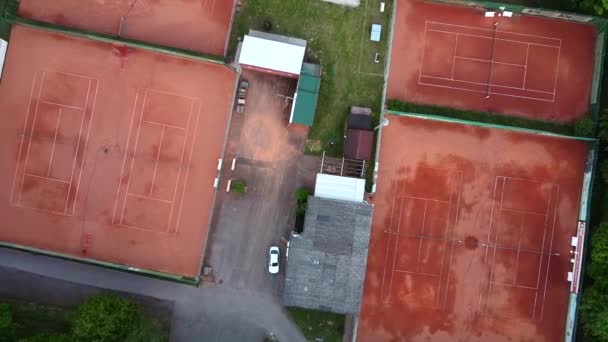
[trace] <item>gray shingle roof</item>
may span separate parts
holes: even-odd
[[[310,196],[308,200],[308,209],[306,214],[304,231],[300,236],[291,237],[286,272],[286,280],[283,301],[285,305],[342,313],[358,314],[360,307],[367,257],[373,207],[368,204],[328,199]]]

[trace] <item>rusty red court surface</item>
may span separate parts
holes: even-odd
[[[563,341],[569,291],[567,274],[570,269],[570,239],[576,231],[587,144],[583,141],[395,115],[385,115],[390,123],[382,132],[377,189],[363,300],[357,336],[361,341]]]
[[[205,0],[195,1],[173,0],[116,0],[94,1],[70,0],[21,0],[19,15],[25,18],[116,36],[120,33],[122,37],[221,56],[225,54],[234,9],[232,0]]]
[[[222,154],[236,73],[224,65],[195,61],[132,49],[125,54],[120,47],[14,25],[0,92],[0,107],[5,115],[0,127],[1,175],[4,200],[0,205],[0,212],[3,219],[0,240],[63,253],[192,277],[197,276],[205,244],[213,199],[217,160]]]
[[[432,3],[416,0],[397,0],[396,14],[387,91],[387,98],[466,109],[511,114],[537,119],[567,122],[582,116],[588,112],[594,60],[596,29],[591,25],[516,14],[512,18],[502,17],[485,18],[483,10]]]

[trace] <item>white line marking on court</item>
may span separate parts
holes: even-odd
[[[557,46],[554,46],[545,44],[529,42],[503,38],[495,38],[496,41],[502,41],[521,44],[527,44],[551,48],[559,49],[561,47]],[[493,39],[492,37],[488,37],[479,35],[469,34],[456,32],[446,31],[442,30],[428,29],[429,32],[433,32],[449,34],[457,34],[463,36],[486,39]],[[501,32],[506,32],[504,31],[498,31]]]
[[[49,177],[42,176],[31,174],[26,173],[25,176],[30,177],[32,177],[46,180],[51,181],[59,182],[69,184],[69,182],[64,180],[57,179]]]
[[[185,130],[185,128],[183,127],[175,126],[162,123],[155,122],[151,121],[143,120],[144,123],[150,124],[157,125],[170,128],[181,130]]]
[[[525,289],[537,291],[538,289],[533,287],[520,285],[515,285],[503,283],[495,282],[491,282],[491,284],[496,285],[498,285],[506,287],[520,288]]]
[[[491,292],[493,277],[494,268],[496,261],[496,254],[497,248],[494,248],[494,250],[491,264],[491,268],[489,278],[489,283],[487,295],[488,300]],[[500,210],[502,207],[506,185],[506,178],[503,177],[503,183],[500,203],[499,206],[499,214],[498,219],[500,223]],[[498,225],[498,227],[496,231],[495,244],[496,245],[498,245],[498,240],[500,232],[500,225]],[[486,310],[487,308],[487,299],[486,301]]]
[[[484,91],[480,91],[466,88],[454,87],[438,85],[429,83],[419,82],[420,85],[434,86],[435,87],[446,88],[456,90],[460,90],[474,92],[486,94],[488,92]],[[490,94],[495,95],[507,96],[510,97],[527,99],[534,100],[549,102],[554,102],[554,100],[550,100],[539,98],[525,96],[513,95],[502,93],[493,92],[489,92]],[[498,87],[494,85],[493,85],[493,87]]]
[[[115,218],[121,190],[122,185],[122,181],[124,174],[129,147],[133,126],[133,124],[136,112],[137,105],[140,89],[136,90],[136,94],[131,117],[131,121],[127,138],[121,171],[117,192],[115,204],[112,219],[112,224],[115,224]]]
[[[68,108],[80,111],[83,111],[83,108],[67,105],[62,104],[49,101],[45,100],[41,100],[40,102],[46,104],[53,105],[55,106]]]
[[[384,230],[383,232],[390,235],[400,236],[414,238],[424,239],[431,240],[444,241],[448,238],[446,237],[441,237],[425,235],[420,235],[407,233]]]
[[[160,158],[160,154],[161,152],[164,135],[165,130],[165,126],[162,126],[161,130],[161,134],[156,157],[155,165],[154,167],[152,180],[150,188],[149,196],[151,197],[154,189],[155,181],[158,165],[158,161]]]
[[[145,199],[157,201],[167,203],[172,203],[172,201],[156,198],[154,197],[141,195],[133,193],[127,193],[128,196],[131,196]]]
[[[383,270],[383,274],[381,284],[381,293],[380,300],[383,301],[384,299],[384,286],[388,264],[389,251],[391,238],[389,234],[386,240],[386,246],[384,266]],[[395,206],[395,201],[397,197],[397,190],[399,186],[398,181],[396,179],[397,184],[394,188],[392,203],[391,210],[390,221],[388,229],[389,232],[392,232],[392,224]],[[399,174],[400,164],[398,164],[396,174]],[[395,179],[396,177],[392,178]]]
[[[393,280],[394,276],[394,272],[398,250],[398,244],[399,240],[397,236],[395,239],[395,248],[393,256],[393,260],[391,268],[391,272],[390,276],[389,287],[388,297],[390,298],[392,291]],[[401,218],[402,214],[403,200],[401,201],[400,210],[398,229],[397,232],[400,232]],[[403,186],[401,194],[401,198],[404,198],[405,191],[406,187],[406,183],[404,182],[403,181]]]
[[[461,82],[463,83],[479,85],[485,86],[489,86],[489,85],[493,87],[510,89],[526,91],[550,95],[554,95],[554,93],[550,92],[535,90],[531,89],[527,89],[516,87],[501,85],[494,84],[490,84],[486,82],[477,82],[462,80],[455,79],[453,80],[449,78],[434,76],[426,75],[422,75],[422,77],[441,80]],[[509,96],[508,94],[497,93],[495,94],[500,94],[504,95]],[[475,91],[476,90],[470,89],[462,89],[467,90]],[[511,96],[517,96],[516,94]],[[540,97],[539,100],[543,100]],[[442,86],[440,85],[435,85],[436,86]],[[424,84],[423,82],[419,84]],[[444,86],[449,88],[449,86]],[[429,85],[433,85],[435,84],[431,84]],[[486,91],[479,91],[482,92]]]
[[[530,212],[522,210],[505,208],[502,208],[501,211],[506,211],[518,213],[529,215],[541,216],[545,216],[548,214],[546,213]]]
[[[172,202],[174,203],[171,208],[169,217],[169,221],[167,229],[168,231],[170,228],[176,201],[177,199],[177,193],[180,183],[179,184],[183,167],[184,156],[185,156],[188,138],[190,134],[191,128],[191,124],[190,126],[192,116],[195,106],[197,102],[192,100],[186,126],[186,130],[182,147],[182,151],[180,157],[179,163],[178,174],[175,185],[173,197]],[[178,228],[176,224],[175,228],[175,232],[177,232]],[[197,114],[200,115],[200,106]],[[184,193],[185,191],[185,183],[184,185]],[[196,134],[196,131],[193,133]]]
[[[473,58],[467,57],[455,56],[455,58],[475,61],[487,63],[498,64],[512,66],[523,68],[527,67],[525,66],[527,65],[515,64],[516,63],[501,62],[494,60],[489,60]],[[523,89],[525,88],[520,88]]]
[[[131,163],[128,175],[127,185],[125,190],[128,195],[130,188],[130,183],[133,176],[133,167],[139,139],[140,132],[142,124],[144,110],[146,103],[148,92],[148,88],[144,92],[144,97],[141,111],[140,112],[138,120],[138,125],[135,143],[133,150],[133,155],[131,158]],[[124,218],[124,214],[126,209],[126,201],[128,196],[125,195],[124,199],[119,223],[122,224]]]
[[[495,206],[496,193],[498,181],[499,176],[495,176],[494,189],[491,201],[492,206],[491,207],[490,217],[489,224],[487,240],[486,250],[484,258],[484,262],[487,262],[487,255],[489,251],[491,232],[493,221],[494,208]]]
[[[549,255],[547,259],[547,267],[545,280],[545,284],[543,294],[543,299],[541,307],[540,320],[542,320],[544,312],[544,308],[546,296],[550,266],[551,255]],[[553,221],[552,227],[551,238],[549,248],[551,252],[553,248],[554,233],[555,231],[555,226],[556,222],[560,188],[558,183],[557,188],[556,202]]]
[[[86,117],[86,107],[88,104],[91,88],[91,79],[89,82],[87,90],[87,94],[85,100],[85,109],[82,114],[81,124],[79,129],[77,145],[76,146],[70,178],[70,184],[68,189],[67,196],[65,203],[64,211],[67,213],[69,202],[69,198],[74,177],[76,163],[78,159],[78,155],[80,148],[82,137],[82,131],[84,126],[84,122]],[[80,174],[82,171],[82,163],[81,167]],[[88,141],[88,133],[86,138]],[[76,202],[74,201],[74,207]],[[83,158],[84,160],[84,153]],[[90,130],[90,124],[89,127]]]
[[[424,235],[424,229],[426,218],[427,209],[428,205],[428,201],[425,201],[424,204],[425,204],[424,207],[422,223],[421,230],[421,235]],[[419,267],[421,252],[422,247],[423,239],[419,239],[419,248],[417,258],[416,269],[417,273],[419,271]]]
[[[30,97],[29,99],[23,127],[23,131],[21,135],[21,143],[20,141],[18,156],[15,168],[15,172],[14,177],[11,194],[11,203],[15,202],[14,201],[14,195],[18,174],[20,163],[21,156],[27,128],[27,123],[28,121],[32,103],[34,90],[35,88],[36,82],[39,72],[35,72],[30,92]],[[25,169],[23,171],[25,174]]]
[[[73,216],[72,214],[68,214],[64,212],[54,211],[43,209],[38,208],[34,207],[30,207],[16,203],[15,206],[19,207],[33,210],[42,212],[55,214],[65,216],[71,217]]]
[[[452,235],[451,242],[452,240],[450,251],[450,257],[448,267],[448,273],[446,279],[446,286],[445,288],[446,294],[444,297],[443,307],[446,306],[449,289],[449,284],[451,272],[451,267],[453,259],[454,251],[454,247],[455,243],[454,242],[456,234],[456,226],[458,222],[458,218],[460,202],[461,192],[462,194],[463,178],[463,172],[459,170],[460,174],[460,180],[458,188],[458,198],[454,223],[452,227]]]
[[[59,108],[57,122],[55,129],[53,140],[48,168],[47,169],[47,177],[49,177],[51,171],[56,143],[59,127],[61,118],[62,110],[63,109]]]
[[[34,111],[34,117],[30,133],[28,146],[24,163],[24,171],[22,177],[21,184],[17,201],[17,204],[20,203],[21,197],[23,190],[24,181],[25,177],[25,173],[27,172],[27,167],[29,155],[31,149],[32,139],[34,133],[34,129],[36,124],[38,110],[40,101],[37,99],[36,104]],[[39,92],[38,95],[38,99],[40,99],[42,92],[45,76],[44,71],[42,74]]]
[[[523,82],[522,88],[526,89],[526,81],[528,65],[529,56],[530,44],[527,44],[526,51],[526,56],[524,73]]]
[[[463,28],[479,30],[484,31],[493,32],[493,30],[480,27],[467,26],[463,25],[452,24],[448,23],[432,21],[426,21],[425,24],[436,24],[448,26],[459,27]],[[505,31],[498,31],[504,33],[516,35],[532,37],[552,40],[559,41],[561,45],[561,40],[562,39],[550,37],[537,35],[528,34],[520,33]]]
[[[61,74],[69,76],[75,76],[73,77],[83,78],[89,80],[99,81],[99,79],[87,76],[71,73],[60,71],[48,70],[43,71],[46,73],[52,73]]]
[[[185,190],[187,185],[191,167],[191,161],[196,140],[198,128],[199,121],[200,117],[201,106],[199,104],[198,108],[199,108],[196,116],[196,120],[194,130],[194,137],[191,145],[189,157],[186,166],[187,170],[186,171],[186,175],[184,183],[184,189],[182,193],[178,214],[175,227],[175,231],[178,232],[179,223],[181,218],[181,214],[186,190]]]
[[[411,274],[414,275],[419,275],[435,277],[440,277],[439,275],[435,274],[420,272],[417,271],[415,272],[404,270],[395,269],[394,272]]]
[[[549,213],[551,201],[553,197],[553,191],[554,187],[552,187],[549,195],[549,199],[547,207],[547,213],[543,230],[543,235],[541,247],[541,257],[539,262],[537,280],[536,287],[538,288],[540,285],[541,272],[543,261],[543,257],[542,259],[545,244],[549,221],[549,217],[550,217]],[[532,318],[534,319],[536,312],[537,303],[538,297],[538,292],[536,292],[534,301],[533,312]]]
[[[423,36],[423,43],[422,56],[421,56],[419,72],[418,83],[422,82],[421,81],[421,78],[424,62],[426,48],[427,38],[427,22],[425,22],[425,30]]]
[[[553,94],[554,92],[553,100],[555,100],[556,95],[557,85],[559,73],[559,66],[561,50],[561,46],[558,50],[558,54],[557,58],[555,76],[554,87]]]
[[[147,88],[146,91],[161,93],[168,94],[166,95],[171,95],[177,97],[181,97],[194,101],[198,100],[198,98],[193,97],[184,95],[182,94],[178,94],[173,92],[162,90],[150,88]]]
[[[453,56],[451,72],[451,79],[454,80],[454,73],[457,55],[457,49],[460,35],[458,34],[456,34],[455,44],[454,45]]]
[[[515,267],[515,276],[513,281],[513,285],[517,287],[517,280],[519,267],[519,263],[520,255],[522,250],[521,248],[521,244],[525,222],[525,217],[523,214],[521,217],[520,233],[518,241],[517,250],[516,262]]]

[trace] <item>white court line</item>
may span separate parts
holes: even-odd
[[[182,193],[177,219],[175,227],[175,232],[178,232],[179,222],[180,222],[184,199],[189,176],[191,167],[191,161],[196,140],[198,127],[200,117],[201,105],[197,106],[199,107],[196,117],[196,121],[194,129],[194,137],[191,145],[190,152],[188,160],[187,165],[186,175],[184,183],[184,189]]]
[[[91,114],[89,120],[89,124],[87,130],[87,135],[85,139],[85,143],[83,149],[83,158],[81,161],[81,166],[78,178],[74,200],[72,208],[72,213],[74,214],[77,201],[79,194],[79,189],[81,182],[82,178],[82,174],[84,167],[84,154],[88,147],[88,143],[90,135],[92,124],[94,120],[94,116],[96,104],[100,81],[97,79],[93,79],[95,82],[95,91],[91,108]],[[86,114],[86,109],[88,105],[88,97],[85,106],[85,110],[83,116]],[[68,195],[68,201],[69,199],[69,193]]]
[[[49,101],[45,100],[42,100],[39,102],[52,105],[62,107],[68,108],[80,111],[81,111],[85,110],[83,108],[67,105],[62,104]]]
[[[32,177],[46,180],[51,181],[59,182],[69,184],[69,182],[67,181],[62,180],[53,178],[47,177],[31,174],[26,173],[25,176],[30,177]]]
[[[61,74],[69,76],[73,76],[75,77],[82,78],[90,80],[99,81],[99,79],[87,76],[71,73],[61,71],[47,70],[42,71],[45,73],[52,73]]]
[[[529,212],[528,211],[513,209],[505,208],[501,208],[501,211],[506,211],[519,213],[529,215],[542,216],[546,216],[549,214],[547,213]]]
[[[398,244],[399,240],[397,236],[395,239],[395,248],[393,256],[393,260],[391,268],[391,272],[390,276],[389,287],[388,298],[390,298],[392,291],[393,280],[394,276],[394,272],[398,250]],[[400,232],[401,219],[402,213],[403,201],[401,201],[400,210],[398,229],[397,232]],[[405,193],[406,185],[405,181],[403,185],[401,196],[403,198]]]
[[[122,227],[130,229],[138,230],[144,232],[163,235],[168,235],[166,232],[160,231],[154,229],[150,229],[144,228],[138,226],[125,224],[120,223],[119,226]]]
[[[428,273],[419,272],[417,271],[415,272],[403,270],[395,269],[394,272],[411,274],[416,275],[421,275],[435,277],[440,277],[439,275]]]
[[[422,56],[421,56],[419,72],[418,82],[419,84],[421,82],[421,78],[424,62],[426,48],[427,38],[427,22],[425,22],[425,30],[423,34],[423,43]]]
[[[540,252],[536,250],[533,250],[524,248],[520,248],[520,251],[523,252],[531,254],[545,255],[558,256],[559,254],[560,253],[550,252]],[[514,247],[501,246],[499,245],[493,244],[489,244],[481,243],[480,245],[484,247],[493,248],[495,248],[500,250],[517,251],[518,249]]]
[[[116,212],[119,200],[119,196],[121,191],[122,181],[124,175],[124,171],[127,157],[129,149],[129,145],[131,137],[133,126],[137,105],[140,90],[137,90],[136,93],[135,100],[132,111],[131,121],[128,134],[127,139],[121,170],[121,174],[119,180],[115,204],[112,219],[112,225],[115,221]],[[135,155],[135,150],[134,153]]]
[[[85,109],[82,114],[81,124],[78,135],[78,139],[72,167],[70,179],[70,183],[67,194],[67,199],[66,197],[64,212],[67,212],[69,202],[69,198],[71,190],[72,182],[74,178],[75,167],[78,159],[78,155],[80,148],[82,137],[82,132],[86,115],[86,107],[88,104],[90,94],[91,86],[91,80],[89,80],[85,102]],[[86,141],[88,138],[88,134],[90,131],[90,121],[89,123],[89,131],[87,134]],[[83,157],[81,160],[85,159],[83,153]],[[82,163],[80,172],[82,172]],[[74,201],[74,207],[76,202]]]
[[[522,44],[527,44],[545,47],[558,49],[561,47],[559,46],[554,46],[546,44],[529,42],[525,41],[520,41],[511,39],[501,38],[495,38],[496,41],[502,41],[515,43]],[[432,29],[428,29],[429,32],[433,32],[449,34],[457,34],[462,36],[466,36],[478,38],[489,39],[493,39],[493,37],[489,37],[478,35],[463,33],[455,32],[440,30]],[[506,32],[504,31],[497,31],[500,32]]]
[[[493,221],[493,217],[496,199],[496,193],[498,181],[498,178],[502,178],[500,176],[496,176],[495,181],[494,189],[491,203],[492,203],[490,216],[488,232],[486,250],[484,258],[484,262],[487,262],[487,256],[490,244],[490,240],[491,232]]]
[[[493,84],[485,82],[476,82],[463,80],[453,79],[442,77],[426,75],[422,75],[421,77],[442,80],[453,81],[465,83],[470,84],[482,85],[487,87],[488,86],[500,88],[512,89],[532,92],[546,94],[551,95],[555,95],[554,93],[545,91],[530,89],[521,88],[517,87],[501,85],[497,84]],[[469,90],[468,88],[463,90]],[[435,86],[440,86],[439,84]],[[423,84],[425,83],[420,83]],[[433,85],[435,84],[430,84]],[[448,87],[450,86],[445,86]],[[476,90],[471,90],[474,91]],[[508,94],[503,94],[506,95]],[[513,95],[516,96],[518,95]]]
[[[529,56],[530,44],[527,44],[526,53],[525,67],[524,72],[523,83],[522,88],[524,88],[525,89],[527,73],[528,64]]]
[[[421,235],[424,235],[424,228],[426,219],[426,215],[427,211],[428,203],[427,201],[423,202],[425,203],[423,215],[422,225],[421,230]],[[416,269],[417,273],[419,271],[419,267],[421,252],[422,247],[423,239],[419,239],[419,249],[417,259],[417,264]]]
[[[553,221],[552,228],[550,244],[549,248],[550,252],[553,248],[554,235],[557,216],[557,213],[559,197],[560,188],[558,183],[557,188],[556,202]],[[550,268],[550,264],[551,256],[548,256],[547,261],[547,267],[545,279],[545,284],[543,294],[543,299],[542,303],[540,316],[540,320],[542,320],[544,312],[544,305],[545,305],[547,289],[549,272]]]
[[[383,274],[381,284],[381,293],[380,300],[383,301],[384,299],[383,292],[384,294],[384,284],[386,276],[386,272],[388,267],[388,261],[389,251],[391,239],[390,234],[386,240],[386,245],[385,258],[383,270]],[[392,205],[391,208],[390,223],[388,229],[390,233],[392,230],[392,226],[394,214],[395,205],[395,201],[397,197],[397,190],[399,186],[398,179],[397,184],[394,188]],[[397,173],[399,172],[400,164],[398,164],[397,167]],[[398,236],[395,238],[398,239]],[[398,232],[395,233],[399,234]]]
[[[561,50],[561,46],[560,49],[558,51],[558,55],[556,65],[555,78],[554,85],[554,89],[553,93],[554,93],[553,99],[555,100],[556,92],[557,88],[557,84],[559,73],[559,65]]]
[[[57,137],[61,118],[62,110],[63,109],[59,108],[57,123],[55,129],[54,135],[51,152],[49,163],[49,165],[47,169],[47,177],[51,176],[50,175],[53,160]]]
[[[32,210],[48,213],[60,215],[70,217],[74,216],[72,214],[68,214],[64,212],[54,211],[43,209],[38,208],[34,207],[30,207],[17,203],[16,202],[15,206]]]
[[[448,238],[446,237],[442,237],[423,235],[419,235],[407,233],[397,232],[385,230],[383,232],[390,235],[393,235],[406,237],[424,239],[431,240],[444,241]]]
[[[184,158],[186,151],[186,143],[187,143],[191,128],[191,124],[190,126],[192,116],[195,106],[198,102],[196,101],[191,101],[190,111],[188,115],[186,130],[182,147],[182,152],[180,156],[179,166],[178,171],[178,175],[176,179],[173,197],[173,204],[171,208],[169,218],[167,230],[169,230],[171,226],[171,223],[175,206],[175,203],[177,199],[177,193],[179,186],[179,182],[181,178],[181,174],[183,169],[183,165]],[[178,228],[177,223],[175,227],[175,231],[176,233]],[[185,194],[185,188],[186,184],[184,182],[184,187],[183,191]],[[199,110],[198,115],[200,115],[200,105]],[[194,133],[196,136],[196,131]],[[197,122],[198,124],[198,117]]]
[[[454,80],[454,74],[455,66],[457,55],[457,49],[460,35],[458,34],[457,33],[456,38],[453,53],[452,67],[451,70],[451,79]],[[422,72],[422,71],[423,70],[419,71]]]
[[[149,195],[151,198],[154,189],[155,181],[158,165],[158,160],[160,159],[160,155],[164,136],[165,128],[166,127],[162,126],[160,140],[157,153],[155,166],[153,171],[153,175],[150,189],[150,193]]]
[[[511,63],[505,62],[501,62],[494,60],[488,60],[473,58],[467,57],[455,56],[455,58],[456,58],[475,61],[489,63],[506,65],[524,68],[526,67],[526,65]]]
[[[482,91],[475,90],[466,88],[454,87],[438,85],[429,83],[419,82],[420,85],[434,86],[435,87],[446,88],[456,90],[460,90],[474,92],[486,94],[487,93],[494,95],[499,95],[517,98],[520,98],[534,100],[549,102],[554,102],[554,100],[550,100],[539,98],[525,96],[513,95],[503,93]],[[496,87],[493,84],[492,87]]]
[[[448,238],[447,236],[450,224],[451,207],[453,195],[453,191],[450,191],[449,201],[446,220],[445,232],[443,242],[443,250],[441,258],[440,266],[439,283],[438,292],[435,303],[435,306],[438,307],[439,305],[441,290],[442,278],[444,270],[445,255],[447,254],[447,248]],[[460,190],[458,186],[457,191]]]
[[[33,98],[34,89],[35,89],[36,82],[39,72],[36,72],[33,79],[30,93],[30,97],[28,103],[25,119],[23,127],[23,131],[21,135],[21,141],[19,147],[18,158],[16,163],[14,177],[11,194],[11,203],[15,202],[14,201],[14,194],[18,175],[19,165],[19,161],[21,157],[24,142],[27,128],[27,123],[29,118],[29,114],[31,110],[31,106]],[[23,172],[25,173],[25,168]]]
[[[156,198],[149,196],[145,196],[137,194],[131,193],[127,193],[128,196],[131,196],[145,199],[158,201],[161,202],[168,203],[172,203],[171,201],[162,199]]]
[[[513,283],[514,286],[517,286],[518,271],[519,267],[519,262],[521,251],[522,251],[521,246],[521,242],[523,234],[523,230],[525,222],[525,216],[522,215],[521,218],[520,234],[518,242],[515,269],[515,275]],[[542,254],[541,257],[542,259]]]
[[[22,177],[21,184],[17,201],[17,204],[20,203],[21,197],[23,190],[24,181],[25,177],[25,173],[27,172],[27,167],[29,155],[31,149],[32,139],[34,134],[34,130],[36,123],[38,110],[40,101],[36,101],[36,105],[34,111],[34,117],[30,133],[27,151],[26,156],[24,163],[24,169]],[[38,100],[41,96],[45,77],[45,73],[43,71],[38,96]]]
[[[425,24],[436,24],[449,26],[467,28],[485,31],[492,32],[494,30],[485,28],[469,26],[453,24],[441,22],[431,21],[426,21]],[[559,41],[561,45],[561,39],[557,38],[550,37],[537,35],[528,34],[512,32],[508,31],[498,31],[501,32],[507,33],[509,34],[525,36],[539,38],[540,38]]]
[[[506,287],[510,287],[526,289],[531,290],[537,291],[538,289],[533,287],[520,285],[515,285],[503,283],[495,282],[491,282],[491,284],[496,285],[498,285]]]
[[[489,283],[487,295],[486,300],[486,310],[487,308],[487,301],[489,298],[491,291],[493,278],[493,274],[495,265],[496,253],[497,249],[495,247],[494,250],[492,259],[491,268],[491,269],[489,277]],[[504,197],[504,194],[506,186],[506,178],[503,178],[503,183],[500,203],[499,206],[499,210],[500,208],[501,210]],[[497,245],[499,235],[500,231],[500,225],[499,225],[496,232],[495,243]],[[500,209],[499,211],[499,215],[498,219],[500,223]]]
[[[444,302],[442,307],[446,306],[449,289],[449,281],[451,273],[451,267],[453,259],[454,251],[455,240],[456,230],[456,226],[458,222],[459,209],[463,183],[463,171],[459,171],[460,173],[460,179],[458,187],[458,199],[456,209],[456,214],[454,223],[452,229],[452,234],[449,264],[448,265],[448,273],[446,279],[446,289],[445,287],[446,294],[444,297]],[[447,236],[447,231],[446,234]]]
[[[188,100],[194,101],[198,100],[198,98],[184,95],[182,94],[178,94],[173,92],[155,89],[151,88],[147,88],[146,91],[148,91],[167,94],[168,95],[172,95],[176,97],[180,97],[190,99]]]
[[[130,170],[128,174],[128,179],[126,189],[126,193],[129,193],[130,187],[130,183],[133,176],[132,171],[133,173],[133,167],[138,144],[139,137],[142,124],[143,116],[144,111],[148,93],[148,88],[144,92],[144,98],[142,103],[142,109],[139,115],[138,121],[138,125],[134,148],[133,149],[133,156],[131,157],[131,161]],[[126,201],[128,196],[125,195],[121,212],[119,223],[122,224],[124,216],[124,213],[126,209]]]
[[[141,121],[144,123],[156,125],[167,127],[180,130],[185,130],[185,128],[183,127],[175,126],[162,123],[155,122],[146,120]]]
[[[537,281],[536,285],[538,289],[540,284],[541,272],[543,261],[542,255],[543,257],[544,248],[547,232],[547,228],[549,221],[549,213],[551,201],[553,197],[553,191],[554,187],[552,187],[550,193],[549,199],[547,207],[547,213],[543,230],[543,236],[541,248],[541,256],[538,267],[539,271],[537,277]],[[535,295],[532,318],[534,319],[536,312],[537,303],[538,295],[538,291]]]
[[[442,200],[427,198],[418,197],[414,196],[406,196],[408,195],[402,197],[405,198],[420,200],[427,201],[437,202],[445,204],[447,204],[450,202],[447,200]]]

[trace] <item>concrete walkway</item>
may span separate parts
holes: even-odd
[[[16,298],[24,298],[33,285],[41,290],[64,286],[72,289],[79,284],[152,297],[173,302],[173,315],[171,341],[262,341],[270,331],[281,341],[305,341],[297,327],[289,320],[278,300],[271,296],[248,291],[223,287],[202,287],[198,288],[102,268],[8,249],[0,248],[0,293],[15,292],[12,296]],[[16,270],[32,273],[31,278]],[[66,304],[70,303],[71,299],[65,298]]]

